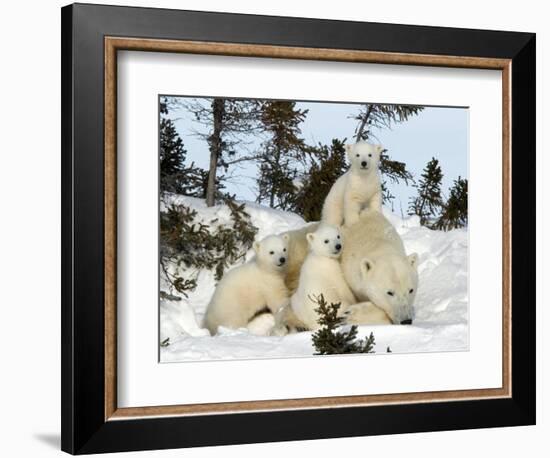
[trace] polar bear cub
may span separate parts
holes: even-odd
[[[220,326],[236,329],[250,326],[250,332],[254,333],[269,334],[270,328],[259,332],[264,326],[257,327],[259,318],[262,322],[270,321],[260,315],[273,315],[282,307],[288,304],[289,293],[285,285],[285,273],[288,262],[288,246],[289,236],[285,234],[281,236],[275,235],[268,236],[259,242],[254,242],[253,247],[255,254],[254,258],[248,262],[227,272],[218,284],[205,313],[204,326],[214,335]],[[273,318],[270,323],[274,324]]]
[[[346,145],[347,155],[351,165],[349,170],[336,180],[325,200],[322,212],[322,221],[328,224],[339,226],[344,225],[349,226],[358,221],[360,212],[366,208],[381,211],[382,202],[381,185],[378,173],[378,167],[383,147],[362,141],[352,145]]]
[[[317,330],[320,326],[318,322],[319,316],[315,309],[319,307],[316,298],[322,294],[327,303],[341,303],[339,314],[343,314],[350,305],[356,302],[354,295],[345,281],[339,260],[343,246],[343,239],[338,227],[321,223],[315,232],[306,235],[310,250],[301,268],[298,287],[297,291],[291,296],[290,305],[298,320],[309,330]]]

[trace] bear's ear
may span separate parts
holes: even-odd
[[[282,237],[284,241],[288,242],[290,239],[289,234],[285,233]]]
[[[353,150],[353,144],[346,144],[345,146],[345,150],[348,157],[349,160],[350,158],[350,161],[352,156]]]
[[[260,248],[260,242],[256,241],[253,244],[253,248],[256,254],[259,254]]]
[[[368,258],[363,258],[361,261],[360,265],[361,273],[362,271],[363,275],[367,275],[368,272],[371,271],[374,265],[373,261]]]
[[[378,154],[380,154],[384,151],[384,147],[381,145],[376,145],[376,150]]]
[[[410,254],[407,258],[412,268],[417,268],[418,260],[418,254],[416,253]]]
[[[313,241],[315,237],[314,233],[307,233],[306,236],[306,238],[309,244],[311,244]]]

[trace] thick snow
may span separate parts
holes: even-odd
[[[421,227],[417,217],[402,218],[384,208],[385,213],[403,239],[407,253],[417,252],[419,256],[419,283],[415,304],[415,319],[413,325],[407,326],[388,325],[378,326],[361,326],[358,331],[361,337],[373,331],[376,341],[375,351],[384,353],[389,346],[394,353],[456,351],[468,350],[468,233],[464,228],[447,232],[434,231]],[[168,340],[169,344],[161,347],[161,362],[199,360],[266,358],[298,356],[310,356],[315,352],[311,344],[311,332],[305,332],[279,337],[266,337],[253,335],[246,329],[235,330],[225,329],[215,336],[210,336],[208,331],[200,327],[208,303],[214,291],[216,283],[212,272],[201,270],[198,274],[197,288],[179,301],[160,300],[160,342]],[[299,228],[306,224],[298,215],[246,202],[246,209],[258,231],[257,238]],[[203,223],[210,224],[230,223],[230,211],[223,205],[207,208],[202,200],[181,196],[173,197],[174,203],[182,203],[197,210]],[[165,278],[160,278],[163,289],[168,290]],[[248,252],[247,259],[252,258],[252,252]]]

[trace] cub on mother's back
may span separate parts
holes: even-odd
[[[346,145],[347,156],[350,162],[350,169],[340,177],[335,182],[325,200],[322,211],[322,221],[332,225],[340,226],[344,225],[349,226],[358,221],[360,212],[366,208],[381,211],[382,199],[380,179],[378,173],[378,166],[383,148],[379,145],[374,145],[361,141],[352,145]]]

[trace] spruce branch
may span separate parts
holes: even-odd
[[[372,332],[366,339],[357,339],[358,331],[358,326],[352,325],[348,331],[341,329],[345,319],[337,314],[342,303],[330,303],[329,305],[322,294],[312,299],[318,304],[318,308],[315,309],[319,316],[318,322],[322,327],[312,334],[312,341],[318,355],[361,353],[374,353],[375,338]]]
[[[450,191],[449,197],[443,206],[442,213],[433,226],[436,229],[447,231],[450,230],[465,227],[468,223],[468,180],[460,177],[454,181],[454,183]]]

